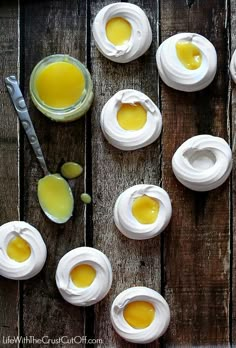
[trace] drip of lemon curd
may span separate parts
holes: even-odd
[[[75,286],[81,288],[89,287],[93,282],[96,276],[96,270],[91,266],[87,264],[81,264],[72,269],[70,276]]]
[[[64,177],[68,179],[73,179],[77,177],[82,174],[83,170],[82,166],[77,163],[73,162],[67,162],[63,164],[61,168],[61,172]]]
[[[73,210],[73,197],[69,186],[66,180],[65,180],[58,174],[54,174],[52,175],[48,175],[39,180],[38,185],[38,196],[39,202],[43,210],[51,216],[61,221],[67,220],[72,214]]]
[[[188,41],[178,41],[176,44],[176,50],[178,58],[180,61],[187,69],[192,70],[198,69],[201,65],[202,61],[202,56],[201,52],[197,46],[192,43]]]
[[[120,108],[117,113],[117,120],[121,128],[125,129],[126,130],[138,130],[143,128],[147,120],[147,113],[146,111],[141,104],[137,103],[138,104],[122,104]]]
[[[132,29],[131,25],[128,21],[121,17],[114,17],[109,20],[106,25],[106,35],[109,41],[115,45],[115,46],[122,45],[126,43],[130,40]]]
[[[85,88],[85,80],[84,76],[82,72],[78,67],[71,63],[63,61],[59,61],[50,64],[40,70],[36,78],[35,86],[40,99],[48,106],[54,108],[63,108],[70,107],[78,101],[82,95]]]
[[[136,329],[143,329],[149,326],[152,322],[154,318],[155,314],[155,310],[154,306],[150,303],[145,301],[135,301],[127,304],[124,309],[123,314],[124,318],[129,325]]]
[[[7,254],[9,257],[17,262],[23,262],[27,260],[30,256],[31,254],[31,250],[30,246],[27,241],[20,237],[21,236],[17,236],[14,238],[8,243],[7,248]]]
[[[159,201],[155,199],[145,195],[144,195],[135,199],[132,205],[132,213],[135,218],[142,224],[151,224],[155,222],[158,216],[160,205]]]

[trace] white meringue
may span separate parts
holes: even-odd
[[[177,179],[185,186],[195,191],[208,191],[216,188],[225,182],[230,174],[232,167],[232,152],[229,146],[225,140],[219,137],[215,137],[210,135],[199,135],[191,138],[184,142],[176,151],[172,159],[172,165],[173,171]]]
[[[231,76],[234,82],[236,83],[236,50],[235,50],[232,56],[230,64],[230,70]]]
[[[130,89],[126,89],[118,92],[112,97],[108,101],[104,106],[101,113],[100,122],[101,128],[106,139],[115,147],[122,150],[135,150],[147,146],[156,140],[160,135],[162,128],[162,117],[158,108],[148,96],[136,90]],[[143,128],[134,131],[122,129],[117,120],[117,113],[122,104],[134,104],[139,102],[147,112],[147,121]]]
[[[40,272],[44,265],[46,260],[47,253],[46,246],[39,231],[28,223],[21,221],[12,221],[0,226],[0,275],[7,278],[17,280],[23,280],[28,279],[33,277]],[[9,242],[17,236],[22,238],[29,244],[31,249],[31,253],[29,257],[26,261],[22,262],[18,262],[10,258],[7,253],[7,247]]]
[[[138,343],[143,344],[149,343],[155,340],[164,334],[167,329],[169,325],[170,319],[170,312],[169,307],[167,303],[163,297],[157,292],[149,288],[145,287],[132,287],[120,293],[115,299],[112,305],[111,310],[111,318],[112,324],[116,332],[123,338],[127,341],[134,343]],[[123,313],[125,306],[129,303],[134,301],[145,301],[149,302],[154,306],[155,310],[155,315],[154,319],[150,325],[146,328],[142,329],[136,329],[129,325],[124,318]]]
[[[199,34],[191,33],[181,33],[172,36],[164,41],[159,47],[156,54],[156,58],[158,70],[162,79],[168,86],[181,91],[190,92],[202,90],[210,84],[214,78],[217,66],[217,56],[215,48],[209,40]],[[178,58],[176,50],[176,43],[179,41],[189,41],[198,47],[202,55],[202,62],[199,68],[195,70],[190,70],[184,67]]]
[[[106,296],[110,289],[112,282],[112,270],[110,262],[104,253],[98,250],[90,247],[80,247],[70,251],[62,257],[58,265],[56,273],[56,284],[63,298],[68,302],[76,306],[90,306],[102,300]],[[96,277],[90,286],[85,288],[80,288],[74,285],[73,281],[71,280],[70,273],[73,268],[80,264],[88,264],[94,268],[96,272]]]
[[[122,193],[120,195],[116,201],[114,208],[114,221],[117,227],[123,235],[131,239],[141,240],[148,239],[154,237],[159,234],[165,229],[169,222],[172,214],[172,209],[171,202],[169,196],[165,190],[160,187],[154,185],[140,184],[141,185],[136,185],[129,188]],[[155,222],[151,224],[142,224],[138,222],[132,213],[132,205],[135,198],[145,195],[156,199],[159,201],[160,205],[158,216]]]
[[[92,30],[96,45],[100,52],[107,58],[115,62],[122,63],[127,63],[139,57],[145,53],[151,45],[152,39],[152,33],[149,21],[146,15],[142,9],[136,5],[129,3],[122,3],[118,3],[110,4],[101,9],[96,16],[94,21]],[[132,33],[129,41],[122,45],[116,46],[108,40],[106,33],[106,24],[110,19],[115,17],[121,17],[128,21],[132,28]]]

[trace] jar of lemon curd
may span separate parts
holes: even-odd
[[[32,100],[36,107],[45,115],[53,120],[61,122],[69,122],[77,119],[86,113],[92,104],[93,98],[93,86],[90,73],[82,63],[76,59],[68,55],[60,54],[56,54],[44,58],[36,65],[31,74],[30,81],[30,92]]]

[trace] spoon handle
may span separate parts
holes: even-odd
[[[15,76],[10,76],[5,78],[5,82],[12,101],[25,132],[37,158],[43,171],[45,176],[49,174],[45,160],[35,130],[28,111],[24,98],[22,94],[16,78]]]

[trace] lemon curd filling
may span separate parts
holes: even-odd
[[[178,41],[176,44],[176,50],[178,58],[180,61],[187,69],[192,70],[198,69],[201,65],[202,61],[202,56],[201,52],[197,46],[192,43],[188,41]]]
[[[132,213],[135,218],[142,224],[151,224],[155,222],[158,216],[160,205],[159,201],[151,197],[144,195],[135,199],[132,205]]]
[[[77,163],[73,162],[67,162],[63,164],[61,168],[61,172],[64,177],[68,179],[73,179],[77,177],[82,174],[83,170],[82,166]]]
[[[48,175],[38,181],[38,196],[39,202],[43,210],[55,218],[59,220],[63,220],[70,217],[72,215],[73,207],[73,197],[69,186],[67,182],[59,174],[55,174],[51,175]]]
[[[123,314],[124,318],[129,325],[136,329],[143,329],[149,326],[152,322],[154,318],[155,314],[155,310],[154,306],[150,303],[145,301],[135,301],[127,304],[124,309]]]
[[[106,35],[109,41],[115,45],[122,45],[129,41],[131,36],[132,31],[132,27],[128,21],[121,17],[114,17],[109,20],[106,25]]]
[[[82,95],[85,88],[85,80],[84,76],[82,72],[78,67],[71,63],[63,61],[58,61],[50,64],[40,70],[39,71],[36,77],[35,86],[40,99],[44,103],[50,107],[55,108],[65,108],[70,106],[74,104],[79,100]]]
[[[125,129],[126,130],[138,130],[143,128],[147,120],[147,113],[146,111],[141,104],[137,103],[138,104],[122,104],[120,108],[117,113],[117,120],[121,128]]]
[[[70,276],[75,286],[76,286],[80,288],[85,288],[90,286],[93,282],[96,276],[96,270],[91,266],[87,264],[81,264],[72,269]]]
[[[23,262],[27,260],[30,256],[31,254],[31,250],[30,246],[27,241],[22,238],[18,236],[17,236],[14,238],[8,243],[7,248],[7,255],[12,259],[18,262]]]

